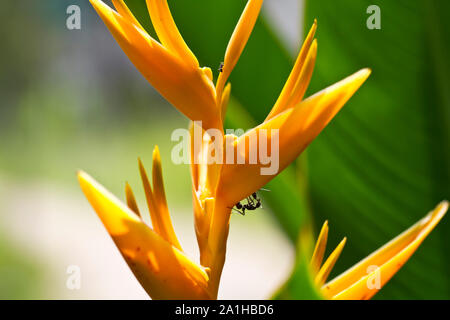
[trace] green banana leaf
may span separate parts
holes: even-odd
[[[369,0],[307,0],[305,10],[305,28],[318,18],[318,59],[310,88],[312,93],[363,67],[371,67],[374,73],[330,125],[308,149],[308,183],[315,220],[322,221],[328,219],[330,223],[330,241],[335,245],[344,235],[350,238],[333,274],[343,271],[417,221],[440,201],[450,196],[450,161],[449,150],[450,106],[449,29],[450,1],[420,0],[373,1]],[[450,223],[447,218],[431,234],[418,251],[402,269],[376,297],[387,299],[450,299]],[[378,5],[381,13],[381,29],[370,30],[366,27],[367,9],[372,4]]]

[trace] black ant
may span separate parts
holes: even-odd
[[[255,192],[244,200],[248,202],[244,204],[243,205],[242,201],[238,202],[232,209],[238,213],[244,216],[245,216],[245,210],[252,211],[262,207],[261,200],[256,192]],[[262,189],[260,190],[268,191],[270,191],[266,189]]]
[[[221,74],[223,72],[224,64],[224,62],[221,62],[219,66],[218,72],[219,71]]]

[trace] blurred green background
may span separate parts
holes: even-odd
[[[324,220],[330,221],[330,249],[345,235],[350,239],[331,276],[337,275],[411,225],[443,199],[450,198],[450,113],[449,22],[450,8],[447,0],[358,1],[344,0],[265,0],[263,11],[245,51],[231,77],[233,95],[227,118],[227,126],[247,129],[263,120],[275,101],[289,73],[306,29],[318,18],[318,58],[308,96],[364,67],[372,67],[373,73],[369,80],[295,164],[270,183],[264,201],[271,207],[245,217],[233,216],[228,255],[219,298],[268,298],[288,277],[294,261],[294,249],[299,227],[312,222],[316,232]],[[182,241],[196,254],[191,205],[188,166],[175,166],[170,160],[171,131],[189,124],[140,75],[116,43],[87,1],[48,1],[5,3],[0,13],[3,44],[0,56],[0,298],[147,298],[79,190],[75,175],[77,169],[84,169],[122,199],[124,182],[129,181],[140,200],[144,199],[138,178],[136,160],[139,155],[149,167],[154,144],[160,145],[170,209]],[[215,71],[223,58],[227,43],[246,1],[242,0],[169,0],[178,27],[203,66],[208,65]],[[392,299],[450,298],[450,223],[445,218],[409,262],[375,298]],[[66,9],[72,3],[81,7],[81,30],[68,30]],[[368,30],[366,8],[374,3],[381,8],[381,30]],[[69,265],[80,266],[82,283],[81,290],[69,290],[66,286]],[[152,32],[143,0],[127,0],[148,30]],[[296,292],[286,292],[287,297],[301,298]],[[300,285],[294,277],[291,288]]]

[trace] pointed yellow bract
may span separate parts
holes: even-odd
[[[217,115],[219,113],[216,104],[214,85],[203,69],[193,66],[180,57],[180,51],[174,51],[170,48],[165,47],[156,41],[138,25],[132,15],[127,13],[125,4],[119,1],[122,15],[112,9],[99,0],[90,0],[92,4],[121,47],[136,67],[149,82],[171,103],[180,111],[192,120],[201,120],[204,128],[214,128],[222,126]],[[171,43],[175,43],[177,37],[173,36]]]
[[[136,202],[134,194],[131,187],[127,182],[125,187],[125,191],[127,202],[128,207],[136,214],[141,218],[141,215]]]
[[[181,251],[176,248],[151,229],[131,210],[84,172],[79,172],[78,176],[81,187],[85,195],[95,210],[136,277],[147,292],[154,299],[207,299],[211,297],[207,289],[209,277],[202,267],[193,262]]]
[[[253,29],[262,6],[263,0],[249,0],[232,35],[226,50],[224,63],[222,71],[219,75],[216,87],[217,93],[218,105],[222,100],[222,95],[224,86],[241,55]]]
[[[356,73],[308,98],[297,105],[281,113],[248,132],[236,140],[234,146],[235,155],[240,153],[241,157],[246,159],[245,164],[224,164],[222,170],[216,196],[224,197],[226,205],[231,206],[248,196],[268,183],[275,175],[262,175],[260,170],[266,166],[261,163],[251,164],[249,142],[252,136],[261,139],[267,139],[269,147],[272,142],[272,136],[267,134],[273,129],[278,129],[279,150],[279,168],[278,173],[288,166],[313,140],[325,127],[368,77],[371,71],[367,68]],[[246,181],[236,185],[236,181]]]
[[[312,259],[311,264],[315,266],[312,270],[315,274],[315,281],[318,286],[321,286],[321,292],[326,298],[333,299],[356,300],[364,300],[369,299],[381,289],[407,261],[417,249],[423,241],[436,226],[446,213],[449,205],[447,201],[443,201],[430,213],[410,228],[364,259],[351,268],[324,285],[323,284],[326,280],[338,258],[346,242],[346,238],[342,241],[320,269],[321,270],[317,271],[317,263],[321,254],[325,251],[326,243],[326,235],[328,232],[328,224],[326,221],[320,233]]]
[[[118,13],[132,24],[140,29],[144,32],[145,29],[142,26],[129,9],[126,5],[123,0],[112,0],[114,6],[118,12]]]
[[[330,255],[320,269],[315,278],[315,283],[320,286],[326,281],[328,277],[339,257],[346,243],[347,239],[345,238],[344,238]]]
[[[173,19],[168,5],[167,0],[146,0],[148,9],[153,25],[161,43],[170,51],[178,55],[180,59],[194,68],[198,68],[199,64],[195,56],[191,51],[183,39]]]
[[[162,175],[158,148],[155,146],[154,155],[153,180],[154,190],[152,190],[146,171],[140,159],[139,160],[139,168],[146,196],[147,202],[151,217],[152,225],[155,231],[167,241],[177,248],[181,250],[181,247],[174,230],[168,209],[165,197],[164,187],[162,183]]]
[[[228,104],[229,102],[231,91],[231,83],[228,83],[225,87],[224,91],[222,95],[221,108],[221,115],[222,122],[224,122]]]
[[[317,40],[314,40],[308,52],[305,62],[298,79],[294,87],[290,98],[286,104],[285,108],[281,108],[278,113],[284,112],[283,111],[300,103],[301,102],[308,87],[311,79],[314,68],[317,55]]]
[[[328,238],[328,232],[329,230],[328,225],[328,221],[325,221],[320,232],[318,239],[316,243],[312,258],[311,259],[311,267],[313,271],[313,272],[317,273],[319,270],[322,263],[326,248],[326,246]]]
[[[317,21],[315,20],[302,46],[294,66],[288,79],[277,101],[269,114],[266,119],[266,121],[272,118],[276,115],[285,110],[286,110],[289,101],[291,100],[294,89],[300,78],[305,65],[305,61],[310,51],[311,46],[317,29]]]

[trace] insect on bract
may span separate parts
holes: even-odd
[[[254,193],[245,199],[243,201],[246,200],[246,203],[243,204],[242,201],[238,202],[239,203],[236,203],[235,207],[231,208],[231,209],[240,214],[244,216],[245,216],[245,212],[246,210],[251,211],[253,211],[259,208],[262,208],[262,204],[260,198],[256,192],[254,192]],[[269,191],[271,190],[263,189],[259,189],[265,191]]]

